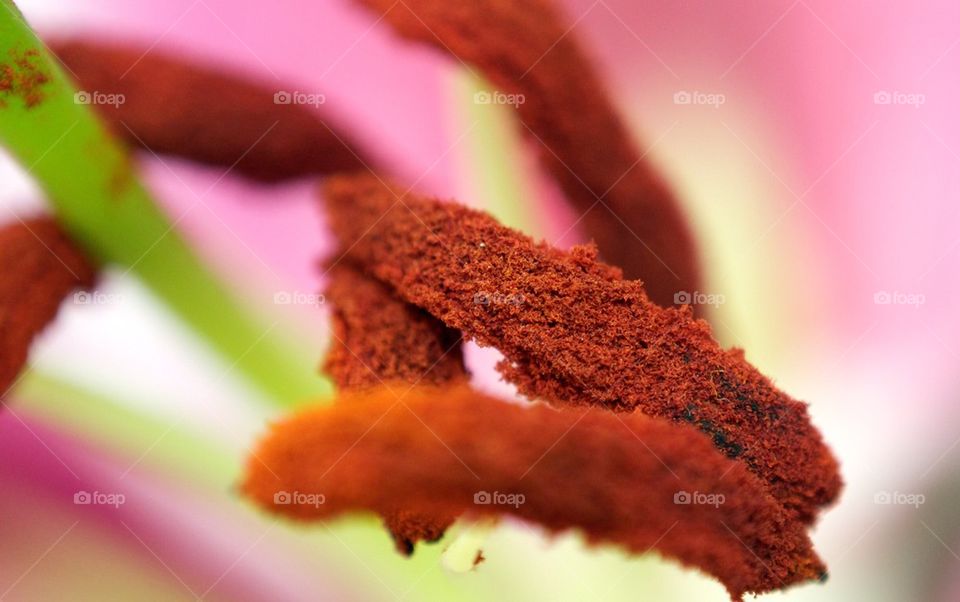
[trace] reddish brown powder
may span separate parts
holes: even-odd
[[[0,397],[4,396],[15,381],[27,359],[29,347],[33,339],[55,317],[63,298],[76,288],[93,286],[94,270],[82,254],[51,219],[38,218],[9,224],[0,228],[0,288]]]
[[[50,80],[50,75],[47,68],[43,64],[39,51],[35,49],[30,49],[20,52],[12,48],[9,52],[9,62],[0,64],[0,107],[5,107],[10,97],[19,97],[27,108],[33,108],[42,102],[45,96],[44,87]]]
[[[167,153],[207,164],[234,168],[237,172],[254,179],[269,182],[324,173],[360,169],[368,162],[358,159],[356,147],[347,135],[329,129],[329,116],[307,104],[276,104],[275,94],[297,90],[250,81],[244,77],[163,54],[160,50],[134,46],[107,45],[88,41],[53,42],[53,50],[78,79],[78,87],[94,102],[108,102],[108,97],[95,95],[123,95],[123,103],[97,104],[96,108],[117,135],[132,145],[145,147],[157,153]]]
[[[445,0],[356,0],[385,17],[401,35],[433,46],[477,67],[503,93],[523,96],[523,102],[515,106],[522,122],[521,131],[530,137],[547,169],[559,183],[579,214],[585,214],[584,224],[606,261],[623,268],[627,277],[643,279],[650,299],[663,306],[673,305],[676,291],[699,291],[700,276],[693,237],[672,192],[650,163],[636,148],[608,96],[604,86],[576,40],[576,32],[548,0],[474,0],[468,3]]]
[[[450,329],[424,311],[399,299],[389,287],[342,262],[328,272],[330,277],[326,295],[333,306],[332,325],[334,337],[323,368],[340,391],[361,391],[387,382],[400,384],[393,390],[398,399],[402,399],[407,390],[418,383],[438,385],[465,381],[468,376],[463,364],[459,333]],[[384,515],[385,523],[401,553],[411,556],[418,541],[433,542],[439,540],[454,519],[453,515],[437,516],[397,509]]]
[[[456,515],[449,514],[441,515],[436,513],[420,512],[400,509],[384,512],[384,523],[390,532],[397,551],[406,556],[410,556],[414,553],[416,544],[420,542],[434,543],[440,540],[456,519]]]
[[[613,410],[636,411],[694,425],[710,436],[717,448],[732,458],[738,458],[766,482],[775,498],[804,521],[812,521],[820,507],[835,500],[842,485],[836,461],[809,420],[806,406],[784,394],[745,360],[741,350],[722,351],[705,321],[694,319],[689,309],[663,309],[650,302],[639,282],[620,280],[615,272],[596,262],[590,247],[564,253],[503,227],[486,214],[456,205],[401,194],[372,176],[333,177],[326,186],[328,212],[333,229],[350,258],[393,287],[406,300],[416,304],[483,345],[496,346],[506,357],[500,371],[526,395],[566,405],[599,405]],[[485,295],[513,302],[481,303]]]
[[[408,383],[442,384],[466,379],[467,374],[463,365],[459,334],[423,310],[398,298],[390,288],[349,265],[342,263],[330,270],[326,296],[333,306],[332,319],[334,338],[323,369],[333,380],[338,389],[345,391],[361,389],[393,381]]]
[[[613,543],[637,554],[653,549],[688,566],[697,567],[721,580],[735,599],[747,592],[764,592],[820,577],[825,572],[800,523],[793,521],[745,466],[718,453],[707,437],[693,428],[635,414],[619,416],[599,409],[557,411],[542,405],[523,407],[486,397],[461,386],[442,388],[420,386],[398,405],[392,391],[382,388],[351,395],[335,406],[307,410],[274,426],[249,463],[242,490],[268,511],[303,520],[326,519],[357,510],[390,511],[399,504],[428,514],[470,512],[482,515],[511,515],[540,524],[553,533],[577,528],[593,543]],[[297,492],[308,497],[285,504],[274,503],[279,492]]]

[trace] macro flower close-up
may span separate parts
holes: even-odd
[[[277,0],[269,4],[220,0],[0,0],[0,574],[0,600],[718,600],[956,600],[960,595],[960,381],[960,322],[953,305],[960,297],[960,121],[953,110],[960,97],[960,6],[945,0],[840,4],[817,0],[690,2],[607,0]]]

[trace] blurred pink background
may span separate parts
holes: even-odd
[[[578,37],[596,59],[643,147],[669,173],[699,233],[712,291],[727,300],[711,317],[718,338],[746,349],[748,357],[790,393],[811,403],[811,414],[842,461],[847,488],[839,505],[826,514],[813,536],[831,568],[830,582],[770,596],[792,599],[956,600],[960,594],[960,403],[960,312],[960,116],[960,4],[955,2],[689,1],[570,0],[563,3]],[[22,8],[41,33],[118,37],[207,58],[256,75],[270,85],[324,93],[328,105],[398,176],[422,190],[485,206],[471,186],[471,121],[463,109],[462,67],[437,53],[399,41],[384,24],[346,2],[186,0],[150,1],[79,0],[69,3],[22,0]],[[269,189],[227,178],[183,221],[185,234],[239,287],[258,299],[279,288],[309,291],[319,288],[315,261],[330,248],[309,182]],[[297,592],[334,598],[392,599],[362,567],[366,559],[347,558],[367,584],[330,570],[318,581],[288,566],[285,575],[302,585],[282,592],[266,572],[232,571],[216,591],[227,599],[298,598]],[[610,594],[616,600],[647,591],[660,600],[725,599],[716,585],[658,562]],[[144,166],[152,187],[174,215],[191,207],[220,174],[169,160],[166,165],[150,160]],[[0,474],[20,488],[41,476],[21,468],[23,446],[37,445],[9,415],[0,415],[5,462]],[[552,599],[577,597],[557,584],[516,585],[546,569],[507,571],[492,558],[474,576]],[[1,522],[0,539],[20,542],[11,571],[0,569],[0,592],[52,542],[57,533],[38,542],[17,534],[25,522]],[[61,369],[82,347],[83,325],[72,325],[42,343],[48,368]],[[538,203],[528,229],[552,241],[578,218],[549,200]],[[40,563],[10,592],[10,599],[28,599],[32,583],[55,579],[69,557],[58,555]],[[285,541],[268,534],[242,561],[252,569],[292,557]],[[262,415],[251,411],[224,439],[239,458],[261,425]],[[555,563],[589,563],[590,550],[551,554],[544,545],[535,557],[513,559],[561,570]],[[200,561],[173,546],[157,555],[181,569],[197,568],[183,580],[210,583]],[[722,95],[719,106],[674,104],[674,94],[683,91]],[[324,343],[323,317],[312,314],[293,317],[315,338],[318,360]],[[220,567],[243,551],[250,539],[206,548]],[[55,451],[82,445],[66,424],[50,425]],[[391,564],[382,579],[401,592],[419,577]],[[882,492],[923,494],[920,507],[876,503]],[[107,340],[122,341],[123,320],[104,318],[95,325]],[[524,164],[495,166],[543,186],[543,178]],[[232,511],[224,529],[256,529],[245,512]],[[452,578],[465,597],[476,584],[439,571],[430,578]],[[104,375],[97,384],[126,392],[131,387]],[[492,388],[496,379],[488,367],[479,371]],[[89,354],[91,370],[107,355]],[[49,461],[43,470],[55,475],[62,467]],[[585,579],[606,569],[591,563]],[[153,578],[174,579],[162,566]],[[477,353],[478,365],[489,366],[490,357]],[[314,548],[298,541],[297,555]],[[39,416],[31,426],[47,433]],[[212,424],[200,414],[197,428]]]

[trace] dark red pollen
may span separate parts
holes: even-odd
[[[528,396],[563,405],[598,406],[623,412],[638,411],[698,427],[727,456],[738,459],[764,480],[777,500],[803,521],[812,522],[820,508],[837,498],[841,485],[837,462],[808,418],[806,405],[790,398],[745,360],[742,350],[721,350],[705,321],[695,319],[688,308],[662,308],[651,302],[639,282],[619,279],[617,271],[595,261],[595,251],[585,247],[564,253],[502,226],[486,214],[449,203],[407,195],[397,202],[404,191],[367,176],[340,176],[327,181],[326,206],[333,229],[350,259],[393,288],[406,300],[421,307],[482,345],[497,347],[506,357],[499,369]],[[499,295],[501,299],[523,299],[520,303],[477,303],[478,295]]]

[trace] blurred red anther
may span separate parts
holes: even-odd
[[[79,287],[93,286],[95,271],[82,252],[78,250],[53,220],[46,218],[35,218],[8,224],[0,228],[0,266],[4,267],[0,275],[0,398],[8,392],[27,360],[30,345],[36,335],[54,319],[61,304],[68,294]]]
[[[400,402],[387,386],[344,395],[337,406],[306,410],[275,425],[250,459],[242,491],[263,508],[299,520],[327,519],[362,510],[387,513],[403,508],[428,515],[451,516],[464,512],[481,515],[510,515],[539,524],[551,532],[579,529],[590,542],[615,544],[637,554],[655,550],[684,564],[698,568],[722,581],[735,600],[747,592],[760,593],[819,578],[825,571],[803,529],[767,492],[764,484],[742,464],[719,454],[708,437],[693,428],[635,414],[619,416],[597,408],[557,410],[541,405],[523,407],[490,399],[460,384],[445,387],[417,386]]]
[[[673,305],[677,291],[699,291],[700,271],[693,234],[672,192],[645,154],[638,151],[596,71],[578,43],[572,26],[549,0],[473,0],[464,3],[447,0],[355,0],[377,12],[403,36],[434,47],[479,70],[498,89],[481,100],[493,102],[500,98],[517,109],[522,133],[528,135],[544,166],[559,183],[607,262],[622,268],[627,278],[643,280],[650,299],[663,306]]]
[[[118,137],[132,145],[206,164],[230,168],[247,177],[268,182],[341,171],[364,169],[369,161],[358,157],[361,153],[347,134],[327,124],[330,116],[318,110],[326,98],[319,92],[307,94],[291,89],[272,88],[254,80],[166,54],[157,49],[132,45],[106,44],[85,40],[51,42],[54,52],[77,79],[78,101],[92,104]]]

